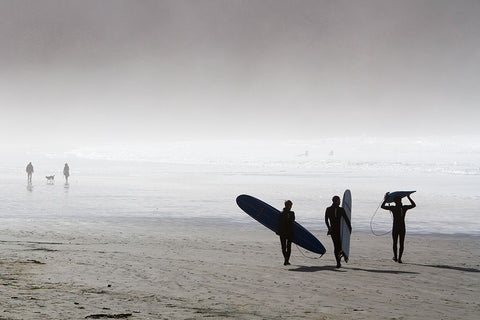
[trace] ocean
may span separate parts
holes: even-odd
[[[5,153],[0,164],[0,221],[5,229],[11,224],[19,224],[31,228],[45,226],[48,230],[66,224],[99,223],[106,227],[114,227],[115,223],[145,223],[151,225],[182,221],[194,226],[200,221],[204,223],[255,224],[256,222],[237,207],[235,199],[239,194],[250,194],[281,210],[286,199],[292,200],[297,221],[307,228],[321,233],[326,232],[324,213],[334,195],[342,196],[345,189],[351,189],[353,199],[352,224],[354,231],[388,233],[392,222],[390,212],[378,208],[385,192],[399,190],[416,190],[412,197],[418,206],[407,213],[407,232],[418,234],[455,234],[480,235],[480,140],[476,137],[461,137],[413,139],[405,138],[398,139],[356,137],[329,139],[278,141],[249,141],[231,140],[166,142],[153,145],[115,145],[67,149],[59,151],[28,150]],[[35,169],[32,186],[27,185],[25,167],[31,160]],[[69,184],[65,184],[62,172],[65,161],[69,163],[71,175]],[[55,184],[47,183],[45,176],[55,174]]]

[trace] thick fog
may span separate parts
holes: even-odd
[[[478,134],[480,91],[480,1],[464,1],[209,1],[32,1],[0,1],[0,141],[2,146],[26,149],[42,146],[69,148],[116,143],[145,144],[167,141],[205,139],[312,139],[348,136],[442,136]]]

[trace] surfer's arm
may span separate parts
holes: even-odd
[[[407,197],[411,204],[412,205],[406,206],[404,206],[408,208],[406,209],[412,209],[416,207],[416,204],[411,198],[409,194]]]
[[[325,223],[328,229],[327,235],[330,234],[330,227],[331,229],[329,222],[327,211],[328,212],[327,210],[325,213]]]
[[[280,212],[279,217],[278,224],[278,228],[276,232],[276,235],[280,235],[280,230],[283,228],[282,224],[283,226],[281,214]]]
[[[389,206],[386,206],[386,200],[389,193],[387,192],[384,197],[384,199],[381,205],[381,208],[385,210],[390,210]]]
[[[386,210],[390,210],[390,206],[387,206],[385,200],[384,200],[381,206],[382,209]]]

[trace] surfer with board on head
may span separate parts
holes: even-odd
[[[389,193],[386,193],[384,200],[381,206],[382,209],[391,211],[393,216],[393,226],[392,230],[393,246],[393,251],[394,255],[393,259],[395,262],[402,263],[402,257],[404,250],[404,243],[406,232],[405,220],[405,216],[407,211],[416,207],[415,202],[411,199],[410,194],[406,195],[410,202],[410,205],[402,205],[401,197],[394,198],[395,205],[385,205],[388,201]],[[397,246],[398,240],[400,240],[398,256],[397,259]]]
[[[350,220],[347,215],[344,209],[340,205],[340,197],[335,195],[332,199],[332,205],[326,209],[325,216],[325,222],[327,226],[328,230],[327,235],[331,235],[334,246],[334,253],[337,264],[337,268],[341,267],[340,261],[343,255],[342,247],[341,230],[341,218],[343,217],[349,229],[350,234],[352,230]]]
[[[293,226],[295,219],[295,213],[291,209],[293,205],[292,201],[286,199],[285,206],[279,215],[279,223],[278,230],[277,234],[279,235],[281,244],[282,251],[284,258],[284,265],[290,265],[289,260],[291,253],[291,245],[294,238],[294,230]]]

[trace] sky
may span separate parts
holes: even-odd
[[[361,1],[209,0],[134,1],[0,0],[0,142],[4,147],[31,148],[35,146],[77,147],[87,145],[121,143],[132,144],[199,139],[314,139],[326,137],[362,136],[479,135],[480,98],[480,0],[455,1],[439,0],[412,1],[366,0]]]

